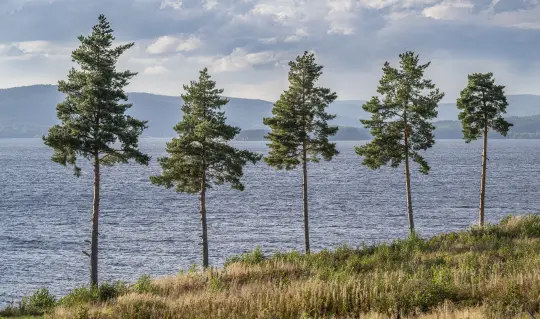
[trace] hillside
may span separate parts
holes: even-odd
[[[29,137],[40,136],[46,133],[48,128],[57,122],[56,111],[56,105],[63,99],[63,95],[57,91],[57,87],[52,85],[40,85],[0,90],[0,137]],[[182,102],[180,97],[166,96],[143,93],[129,93],[129,101],[134,106],[127,112],[136,118],[149,121],[149,128],[144,132],[144,136],[161,137],[169,137],[175,134],[172,128],[181,118],[181,106]],[[256,129],[264,127],[261,120],[261,116],[270,116],[272,103],[260,100],[231,98],[229,103],[225,108],[230,124],[242,127],[244,129]]]
[[[362,128],[354,127],[340,126],[338,131],[336,135],[329,138],[329,140],[334,141],[350,141],[367,140],[371,138],[371,137],[368,131]],[[265,128],[266,129],[248,130],[244,130],[237,136],[235,140],[240,141],[261,141],[265,140],[265,136],[268,134],[269,130]]]
[[[0,90],[0,137],[32,137],[44,135],[50,126],[57,123],[55,106],[63,99],[63,95],[57,91],[56,85],[39,85],[34,86],[20,87]],[[166,96],[143,93],[129,93],[129,99],[133,106],[129,111],[130,115],[140,119],[149,121],[149,128],[145,131],[144,136],[161,137],[169,137],[175,134],[172,128],[181,118],[181,97]],[[271,115],[272,103],[267,101],[251,99],[231,98],[225,110],[229,123],[240,127],[244,130],[265,130],[262,119]],[[345,127],[361,127],[360,118],[365,118],[369,116],[362,108],[363,101],[350,100],[352,101],[337,101],[329,107],[329,112],[338,115],[332,124]],[[531,116],[540,114],[540,96],[530,95],[516,95],[508,97],[510,105],[508,109],[508,116]],[[454,104],[444,103],[439,106],[439,121],[456,120],[458,111]],[[528,123],[522,128],[514,128],[516,132],[536,134],[540,122],[539,118],[535,117],[519,122]],[[438,126],[445,127],[444,132],[437,134],[439,138],[445,138],[449,135],[459,139],[461,129],[455,129],[455,124],[445,122]],[[359,136],[366,136],[366,132],[360,131],[360,133],[353,133]],[[352,137],[350,130],[346,135]]]
[[[496,132],[488,132],[489,139],[501,139],[505,138],[514,139],[540,139],[540,114],[535,116],[519,117],[513,117],[509,116],[505,118],[514,125],[510,130],[506,137]],[[436,129],[434,133],[436,139],[459,139],[463,138],[461,122],[456,120],[454,121],[440,121],[434,122]],[[336,136],[329,138],[334,141],[367,140],[372,139],[368,129],[361,127],[349,127],[341,126]],[[236,140],[247,141],[263,141],[268,132],[268,128],[254,130],[244,130],[237,136]]]
[[[537,252],[540,248],[540,217],[535,215],[505,218],[501,223],[461,232],[444,234],[428,239],[413,237],[388,244],[358,248],[343,247],[333,251],[326,250],[308,255],[291,252],[266,256],[259,250],[229,259],[224,268],[199,271],[195,268],[165,278],[153,279],[145,275],[132,285],[121,282],[111,284],[103,283],[98,289],[78,288],[58,301],[44,289],[40,290],[17,305],[0,312],[0,316],[14,316],[28,314],[45,314],[45,318],[88,318],[99,319],[144,318],[152,319],[171,318],[424,318],[536,318],[540,312],[540,257]]]

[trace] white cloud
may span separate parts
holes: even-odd
[[[211,10],[218,6],[218,0],[203,0],[203,7],[207,10]]]
[[[276,44],[278,41],[277,37],[271,37],[267,38],[263,38],[259,39],[260,42],[264,44]]]
[[[283,23],[289,22],[300,21],[303,19],[304,15],[302,11],[302,7],[298,5],[293,1],[282,0],[278,0],[274,1],[270,1],[256,4],[250,12],[255,15],[266,16],[270,16],[276,21]]]
[[[94,0],[87,2],[76,0],[56,0],[49,5],[47,0],[0,0],[0,79],[0,86],[42,82],[53,83],[65,77],[71,65],[70,52],[79,45],[70,41],[80,34],[87,34],[104,4],[119,39],[133,41],[138,44],[120,59],[119,69],[129,69],[141,73],[133,79],[130,90],[179,95],[182,85],[196,78],[200,69],[206,65],[220,86],[225,88],[228,95],[275,99],[286,85],[288,62],[306,49],[317,52],[317,62],[325,66],[321,83],[338,92],[341,99],[368,98],[373,95],[381,74],[380,69],[385,60],[395,62],[399,53],[409,49],[419,53],[422,61],[433,61],[430,71],[435,82],[447,95],[447,99],[454,99],[469,72],[492,70],[503,85],[507,83],[509,95],[515,92],[540,94],[539,72],[540,59],[534,52],[540,51],[540,8],[538,0],[500,0],[498,4],[488,0],[207,0],[174,1],[170,0]],[[73,22],[60,23],[67,7]],[[16,11],[14,15],[4,11],[6,2]],[[47,24],[47,20],[58,20],[60,24]],[[444,57],[438,54],[441,50],[449,52]],[[17,32],[10,32],[10,28],[17,28]]]
[[[252,53],[248,53],[245,49],[241,48],[236,48],[231,54],[223,57],[216,58],[212,63],[211,69],[216,72],[230,72],[239,71],[244,69],[251,68],[252,66],[265,64],[275,62],[278,60],[278,56],[276,53],[269,51],[265,51]]]
[[[69,44],[54,43],[50,41],[34,40],[36,41],[26,41],[13,43],[9,45],[3,45],[5,53],[9,53],[13,56],[19,55],[28,57],[37,56],[49,57],[62,58],[66,58],[70,56],[72,49],[77,45]]]
[[[168,52],[177,44],[178,39],[174,37],[170,36],[164,36],[160,37],[152,44],[147,48],[147,52],[151,54],[160,54]]]
[[[436,3],[441,2],[441,0],[358,0],[359,4],[364,7],[374,9],[381,9],[391,7],[395,9],[406,9],[417,6],[423,6],[430,5]]]
[[[182,0],[164,0],[161,2],[160,9],[165,9],[169,7],[175,10],[177,10],[181,9],[183,4]]]
[[[172,72],[171,71],[165,67],[160,65],[156,65],[156,66],[147,67],[143,72],[144,74],[153,75],[160,75],[168,73]]]
[[[187,37],[189,38],[183,39],[178,39],[179,43],[180,42],[176,48],[176,51],[191,51],[196,49],[200,47],[202,42],[201,41],[198,37],[192,36]]]
[[[164,36],[160,37],[153,43],[149,46],[146,51],[151,54],[161,54],[174,52],[187,51],[191,51],[196,49],[200,47],[202,43],[198,37],[192,35],[190,36],[183,36],[179,37],[171,36]]]
[[[461,0],[463,1],[458,0],[450,1],[446,0],[438,4],[424,9],[423,14],[427,17],[438,19],[442,19],[449,20],[458,19],[462,18],[471,14],[474,7],[474,5],[471,1]]]
[[[20,42],[15,44],[15,46],[25,53],[42,53],[49,52],[52,48],[53,47],[52,43],[51,43],[47,41],[29,41],[25,42]]]
[[[350,35],[354,33],[354,23],[358,17],[356,13],[359,7],[358,1],[352,0],[329,0],[328,3],[329,11],[327,15],[326,20],[330,21],[330,28],[327,33],[335,33],[347,35]]]
[[[540,29],[540,6],[536,6],[535,8],[528,10],[520,10],[504,12],[499,13],[495,15],[493,19],[496,24],[503,26],[510,26],[528,29]]]
[[[310,35],[305,28],[298,28],[295,33],[294,35],[287,36],[284,41],[287,42],[298,42],[304,38],[308,37]]]

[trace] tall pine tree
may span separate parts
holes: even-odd
[[[162,175],[150,177],[152,183],[169,188],[175,187],[177,192],[193,194],[199,193],[200,199],[200,212],[202,232],[203,260],[203,267],[207,268],[209,264],[207,226],[206,192],[214,185],[230,184],[233,189],[244,190],[244,186],[240,179],[243,175],[243,168],[249,162],[254,164],[263,157],[259,155],[245,150],[238,150],[227,143],[240,133],[240,128],[227,125],[225,113],[220,109],[228,103],[228,99],[222,97],[223,89],[216,89],[216,83],[212,80],[206,68],[200,71],[199,82],[191,81],[190,85],[184,85],[185,92],[182,96],[184,103],[182,107],[183,119],[174,128],[178,136],[167,143],[166,150],[171,156],[157,159],[162,168]]]
[[[403,162],[405,163],[406,199],[410,233],[414,234],[414,223],[412,203],[409,158],[419,164],[420,173],[428,174],[430,167],[425,159],[421,156],[420,151],[425,151],[434,145],[433,126],[430,121],[438,115],[437,106],[444,96],[435,86],[432,81],[424,78],[424,73],[431,63],[419,64],[419,57],[412,52],[407,52],[399,55],[400,59],[399,69],[393,68],[388,61],[384,65],[382,78],[379,83],[377,91],[382,96],[382,100],[378,97],[373,97],[370,101],[363,105],[363,109],[373,115],[370,120],[361,120],[365,127],[371,129],[373,140],[366,144],[356,148],[356,153],[364,157],[363,164],[372,169],[376,169],[389,163],[391,167],[396,168]]]
[[[483,136],[482,166],[479,214],[479,225],[484,226],[485,195],[486,183],[486,169],[487,151],[488,131],[491,129],[505,136],[513,124],[507,122],[502,115],[506,113],[507,101],[504,91],[505,86],[496,85],[492,73],[480,74],[482,73],[475,73],[468,76],[468,84],[461,92],[460,96],[457,100],[457,107],[461,111],[457,117],[461,120],[465,142],[468,143]]]
[[[308,161],[318,162],[321,156],[328,161],[338,154],[335,143],[330,143],[327,139],[337,133],[339,127],[328,125],[328,121],[334,119],[335,115],[326,114],[326,109],[330,103],[336,100],[337,95],[329,89],[315,86],[322,73],[323,67],[316,64],[314,54],[306,52],[289,63],[290,69],[288,76],[289,82],[289,89],[285,91],[274,105],[272,112],[274,117],[264,118],[264,124],[270,127],[271,131],[266,138],[270,141],[269,145],[270,149],[269,155],[265,159],[268,165],[281,169],[293,169],[301,164],[303,172],[303,205],[305,252],[310,253],[308,206]]]
[[[65,100],[57,105],[57,114],[61,123],[50,128],[47,136],[43,137],[45,144],[54,149],[53,161],[63,165],[69,164],[74,166],[76,176],[80,175],[81,170],[77,165],[77,159],[81,157],[91,161],[93,166],[94,186],[90,259],[90,282],[92,286],[98,285],[98,248],[100,193],[100,166],[119,163],[126,163],[132,158],[138,163],[147,165],[150,158],[138,150],[138,138],[146,127],[146,123],[125,115],[126,110],[130,108],[132,104],[122,103],[128,99],[123,89],[135,74],[129,71],[116,71],[116,64],[120,56],[127,50],[132,47],[133,43],[112,47],[112,43],[115,39],[111,28],[104,15],[100,15],[98,24],[94,26],[91,35],[78,37],[81,44],[72,54],[72,58],[80,67],[69,72],[67,81],[59,81],[58,90],[66,95]]]

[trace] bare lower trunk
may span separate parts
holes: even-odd
[[[91,242],[90,265],[90,282],[91,286],[98,286],[98,251],[99,219],[100,188],[100,165],[98,156],[96,154],[94,161],[94,194],[93,203],[92,226]]]
[[[415,231],[412,203],[411,189],[410,176],[409,160],[408,147],[408,133],[407,128],[404,135],[405,153],[405,172],[406,184],[407,208],[408,218],[409,224],[410,234],[413,235]]]
[[[307,173],[307,160],[306,147],[304,142],[302,158],[303,176],[303,206],[304,228],[305,251],[308,255],[310,252],[309,230],[308,197]]]
[[[201,186],[200,199],[200,212],[201,216],[202,236],[202,242],[203,264],[203,268],[208,268],[209,264],[208,249],[207,226],[206,209],[206,202],[205,204],[206,196],[206,187],[204,179]]]
[[[487,141],[488,139],[487,132],[488,134],[487,123],[484,128],[483,141],[482,167],[481,182],[480,200],[479,215],[479,226],[483,227],[484,223],[485,200],[486,180],[486,175],[487,153]]]

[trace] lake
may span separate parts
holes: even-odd
[[[89,280],[88,259],[81,251],[88,250],[92,200],[92,170],[85,161],[81,178],[74,177],[72,168],[66,168],[50,161],[52,151],[38,139],[0,139],[0,253],[0,307],[45,285],[55,294],[62,295],[74,287],[86,284]],[[140,147],[154,158],[148,167],[128,164],[103,169],[100,227],[100,280],[122,280],[133,282],[144,273],[154,276],[173,274],[201,261],[200,230],[197,195],[180,194],[150,184],[148,177],[160,172],[155,158],[165,155],[164,148],[167,139],[142,139]],[[354,146],[364,142],[338,142],[339,155],[332,161],[309,165],[309,183],[311,247],[315,251],[347,244],[354,246],[403,238],[408,234],[405,200],[404,168],[373,171],[361,165],[361,158],[354,153]],[[265,253],[303,249],[301,170],[278,171],[261,163],[245,169],[245,192],[240,192],[224,187],[209,190],[207,203],[211,265],[220,266],[228,256],[251,250],[259,245]],[[428,176],[421,175],[416,169],[411,176],[416,229],[423,236],[464,229],[477,222],[481,160],[481,141],[466,144],[461,140],[440,140],[426,155],[433,169]],[[486,220],[494,223],[508,214],[521,214],[537,212],[540,205],[540,140],[493,140],[489,142],[486,205]],[[262,153],[268,150],[263,142],[234,142],[235,146]]]

